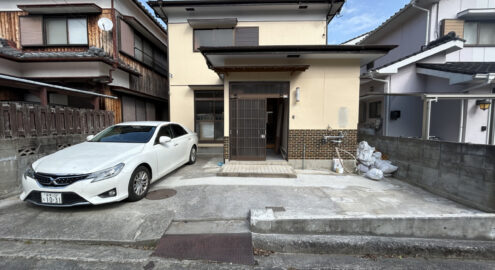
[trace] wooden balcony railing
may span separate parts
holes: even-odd
[[[105,128],[114,124],[114,113],[110,111],[99,111],[95,110],[53,106],[43,106],[34,104],[30,104],[11,102],[0,102],[0,139],[15,138],[31,138],[45,136],[74,135],[79,134],[95,134]]]

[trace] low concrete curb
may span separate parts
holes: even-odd
[[[271,209],[251,209],[250,226],[252,232],[261,233],[288,234],[326,234],[349,235],[367,235],[378,236],[457,239],[468,240],[495,240],[495,214],[455,214],[433,215],[364,215],[360,216],[338,215],[309,215],[302,212],[275,212]]]
[[[329,254],[367,255],[406,256],[414,256],[459,258],[482,259],[495,259],[495,241],[489,241],[449,240],[441,239],[401,238],[391,237],[361,236],[323,235],[298,235],[276,234],[264,234],[252,233],[253,247],[283,253]]]

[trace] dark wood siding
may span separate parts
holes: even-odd
[[[94,47],[101,48],[109,55],[113,55],[113,51],[112,32],[110,31],[106,32],[99,29],[97,23],[100,18],[107,18],[111,19],[111,9],[104,9],[101,14],[87,16],[88,22],[88,47]],[[11,41],[15,43],[18,49],[22,49],[21,39],[28,37],[33,34],[21,36],[21,16],[25,16],[28,14],[24,12],[0,12],[0,37]],[[41,47],[35,47],[36,51],[54,52],[67,51],[83,51],[88,49],[85,47],[72,47],[68,46],[60,47]],[[42,45],[40,44],[29,44],[30,46],[37,45]],[[26,40],[22,40],[23,44]]]
[[[259,28],[257,27],[240,27],[235,29],[235,46],[258,46],[259,44]]]

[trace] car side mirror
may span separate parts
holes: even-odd
[[[171,142],[171,138],[167,136],[161,136],[159,139],[159,143],[164,145],[170,142]]]
[[[95,136],[93,135],[89,135],[88,137],[87,135],[86,141],[92,141],[90,140],[94,139]]]

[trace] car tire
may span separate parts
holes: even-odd
[[[133,202],[143,199],[146,195],[149,189],[151,181],[151,174],[148,168],[144,166],[139,166],[133,173],[131,177],[129,182],[128,193],[128,201]]]
[[[194,146],[191,148],[190,155],[188,165],[192,165],[196,163],[197,157],[197,148],[198,147]]]

